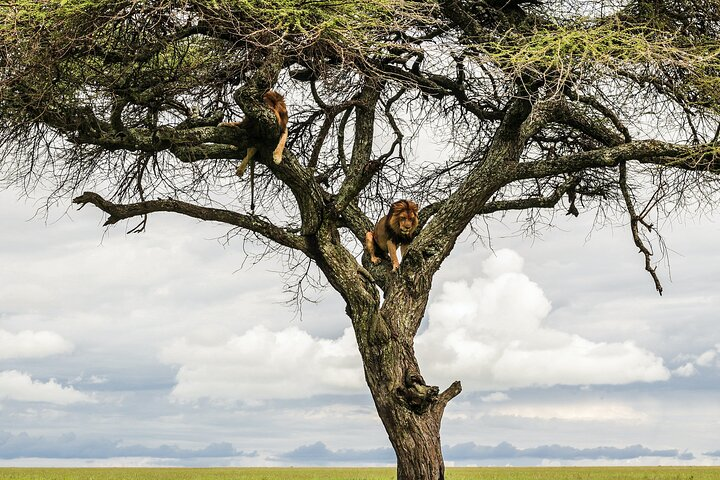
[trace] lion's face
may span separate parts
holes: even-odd
[[[418,227],[418,207],[416,203],[406,200],[400,200],[400,201],[393,203],[390,210],[389,218],[390,227],[397,233],[403,236],[411,236]]]

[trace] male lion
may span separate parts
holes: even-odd
[[[273,160],[276,164],[280,164],[282,160],[282,156],[288,135],[288,131],[287,126],[289,117],[286,104],[282,95],[275,91],[269,90],[262,96],[265,105],[273,111],[282,130],[282,134],[276,147],[273,153]],[[246,155],[236,169],[236,175],[241,177],[251,159],[257,151],[257,146],[250,146],[247,150]],[[245,128],[251,128],[250,121],[248,117],[239,122],[225,122],[218,125],[223,126]]]
[[[381,260],[378,253],[385,259],[389,258],[392,263],[394,272],[399,266],[397,254],[397,245],[401,247],[401,253],[404,258],[408,246],[413,239],[418,226],[418,205],[414,202],[407,200],[398,200],[391,205],[389,213],[378,221],[373,231],[366,233],[366,247],[370,255],[370,261],[377,265]]]

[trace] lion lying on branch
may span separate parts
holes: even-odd
[[[271,109],[275,115],[282,132],[281,136],[273,153],[273,160],[275,164],[280,164],[288,135],[288,130],[287,126],[289,118],[287,107],[283,96],[277,92],[270,90],[262,96],[264,104]],[[236,176],[242,176],[248,164],[257,151],[257,146],[249,146],[246,152],[246,155],[236,169]],[[225,122],[218,125],[219,126],[235,127],[246,129],[251,129],[253,120],[248,117],[239,122]]]

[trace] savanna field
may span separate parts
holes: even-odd
[[[179,468],[0,468],[0,480],[197,480],[381,480],[395,480],[395,468],[215,468],[201,469]],[[446,480],[636,480],[720,480],[720,467],[610,467],[506,468],[482,467],[480,468],[449,468],[446,473]]]

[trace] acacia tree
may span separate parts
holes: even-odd
[[[487,215],[520,209],[532,223],[546,210],[578,215],[581,209],[597,209],[626,224],[659,293],[663,292],[652,256],[653,220],[674,208],[712,201],[717,187],[720,126],[720,4],[715,0],[650,0],[542,3],[532,0],[367,0],[360,2],[261,0],[16,0],[0,4],[0,89],[1,173],[5,183],[50,190],[49,201],[69,197],[78,205],[92,204],[108,214],[106,225],[137,217],[130,231],[143,231],[151,212],[171,212],[228,225],[234,232],[287,254],[288,269],[296,268],[297,294],[301,296],[307,264],[315,265],[346,303],[375,405],[397,455],[397,477],[402,480],[443,479],[444,473],[439,431],[444,408],[462,390],[459,381],[442,390],[425,384],[412,345],[425,311],[432,280],[462,232]],[[371,265],[361,246],[366,233],[394,198],[409,197],[421,204],[421,228],[396,273],[387,262]],[[270,88],[285,93],[291,115],[289,144],[278,166],[270,156],[281,133],[274,116],[262,104],[261,95]],[[421,164],[414,159],[428,129],[453,146],[447,158]],[[234,165],[252,145],[259,147],[256,168],[241,179],[234,176]],[[245,117],[253,119],[253,128],[229,128],[218,123]]]

